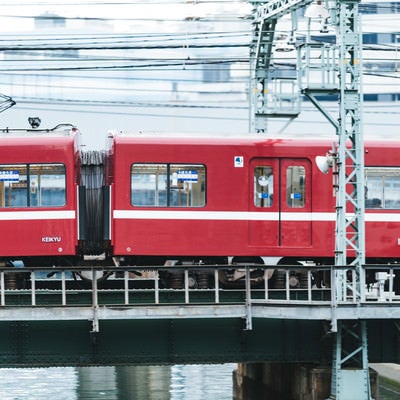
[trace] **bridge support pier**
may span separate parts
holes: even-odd
[[[267,400],[274,399],[297,400],[325,400],[329,398],[331,386],[331,366],[317,366],[313,364],[285,363],[268,363],[240,363],[233,376],[233,400]],[[377,374],[374,370],[370,370],[371,391],[374,399],[378,391],[378,378]]]

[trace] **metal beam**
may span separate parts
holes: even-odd
[[[0,321],[0,367],[26,367],[111,365],[167,364],[186,363],[267,362],[308,362],[319,363],[330,348],[331,342],[326,334],[328,322],[305,320],[275,320],[253,318],[253,330],[244,330],[245,322],[242,318],[224,319],[203,319],[112,320],[100,321],[101,330],[97,333],[90,332],[91,321]],[[400,355],[397,329],[392,321],[368,321],[369,338],[371,342],[371,362],[385,362],[400,363]]]
[[[250,127],[250,130],[254,130],[258,133],[266,132],[267,128],[267,121],[269,117],[289,118],[292,119],[298,115],[300,94],[298,92],[296,98],[290,99],[294,105],[289,109],[281,110],[279,106],[269,107],[268,100],[270,77],[270,69],[272,50],[274,39],[275,30],[278,18],[288,13],[292,13],[292,18],[295,18],[294,11],[303,6],[310,3],[313,0],[271,0],[263,4],[258,6],[255,13],[253,42],[250,50],[252,66],[251,71],[250,116],[250,121],[254,121],[254,127]],[[249,1],[254,5],[261,3]],[[274,95],[279,96],[278,91]]]
[[[312,2],[312,0],[271,0],[257,8],[257,12],[255,18],[255,22],[267,21],[273,19],[277,19],[306,5]]]
[[[0,322],[0,367],[9,367],[117,365],[203,363],[249,362],[275,361],[290,362],[319,361],[322,346],[320,338],[323,329],[321,321],[265,320],[255,320],[253,330],[245,330],[245,321],[241,318],[232,318],[216,319],[201,318],[197,319],[109,320],[100,322],[100,332],[90,332],[91,321],[54,321]]]
[[[351,259],[350,265],[355,266],[355,285],[347,285],[347,271],[336,272],[336,305],[340,305],[350,295],[358,304],[365,299],[364,287],[365,283],[363,266],[365,261],[364,189],[364,149],[361,116],[362,95],[361,84],[361,54],[362,44],[358,0],[338,0],[336,4],[337,18],[337,41],[339,49],[339,112],[337,161],[338,185],[336,207],[336,230],[335,265],[348,265],[348,259]],[[367,329],[365,321],[359,320],[347,321],[339,320],[333,322],[334,345],[332,366],[331,399],[340,400],[350,399],[355,400],[367,400],[371,399],[368,363]]]

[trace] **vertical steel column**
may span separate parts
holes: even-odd
[[[249,119],[250,131],[254,131],[257,133],[265,133],[267,128],[267,121],[270,115],[268,101],[268,84],[270,81],[270,67],[275,29],[279,18],[289,13],[295,18],[294,11],[313,1],[311,0],[273,0],[263,1],[249,0],[249,3],[253,5],[255,14],[254,23],[253,39],[250,48],[250,79],[249,108],[250,112]],[[294,118],[299,112],[299,106],[300,96],[293,96],[294,105],[287,111],[281,110],[274,113],[278,116]]]
[[[250,71],[249,94],[249,132],[265,132],[267,127],[267,119],[259,116],[266,105],[266,97],[267,81],[269,66],[269,59],[271,55],[274,29],[271,32],[271,26],[266,26],[264,20],[259,19],[259,9],[265,2],[254,0],[248,2],[253,6],[254,25],[252,41],[250,44]]]
[[[362,95],[361,86],[361,54],[362,44],[358,6],[359,0],[337,0],[336,11],[336,22],[338,30],[337,41],[339,48],[339,106],[337,164],[338,184],[336,207],[336,230],[335,265],[340,266],[352,265],[355,269],[355,285],[347,285],[347,271],[343,270],[336,272],[336,304],[346,301],[349,296],[358,302],[364,299],[364,277],[363,266],[365,262],[364,195],[364,149],[361,118]],[[339,321],[333,326],[334,342],[332,370],[331,399],[342,400],[367,400],[371,398],[370,390],[368,364],[367,334],[365,321]]]
[[[253,50],[254,54],[251,58],[254,58],[255,65],[252,69],[253,73],[251,88],[252,88],[251,99],[252,116],[254,117],[254,131],[257,133],[265,133],[267,129],[267,110],[268,106],[267,102],[268,96],[269,67],[271,56],[273,39],[277,20],[275,18],[270,20],[265,19],[256,24],[254,34],[255,46]]]
[[[362,131],[361,116],[362,95],[361,90],[361,37],[359,29],[358,1],[350,0],[338,0],[339,33],[338,37],[339,55],[339,108],[337,165],[338,171],[338,186],[336,212],[337,216],[336,233],[336,265],[347,265],[347,256],[351,257],[350,265],[356,266],[357,278],[357,298],[361,299],[363,295],[362,274],[362,266],[365,262],[364,204],[364,148]],[[343,283],[337,294],[339,301],[346,299],[347,286]]]
[[[335,266],[350,266],[356,270],[352,277],[351,287],[347,281],[347,270],[340,269],[332,274],[332,282],[335,282],[335,292],[332,301],[333,310],[349,299],[357,303],[365,298],[364,288],[365,280],[363,267],[365,261],[364,192],[364,149],[361,118],[362,95],[361,86],[361,61],[362,43],[358,7],[360,0],[331,0],[335,3],[331,7],[331,23],[337,27],[336,44],[339,50],[338,61],[339,84],[336,90],[339,96],[339,114],[337,123],[329,114],[319,107],[337,129],[338,143],[336,162],[337,175]],[[337,321],[335,316],[332,321],[332,330],[334,337],[332,372],[331,399],[342,400],[370,400],[370,394],[366,326],[365,321]],[[279,17],[309,3],[312,0],[270,0],[258,8],[255,20],[255,33],[252,46],[253,88],[251,107],[251,115],[257,122],[257,113],[262,125],[255,123],[255,130],[262,133],[266,128],[266,93],[274,30]],[[307,87],[302,89],[315,105],[319,105]],[[333,88],[321,86],[319,93],[330,93]]]

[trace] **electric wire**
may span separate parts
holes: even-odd
[[[216,58],[208,56],[193,58],[163,58],[160,53],[155,57],[121,57],[108,55],[103,57],[86,55],[77,57],[73,55],[64,54],[60,55],[59,52],[88,51],[122,51],[129,50],[142,51],[190,49],[220,50],[231,48],[247,48],[250,43],[226,43],[226,40],[240,39],[250,41],[251,33],[231,32],[229,36],[221,32],[214,36],[205,31],[200,34],[194,32],[174,34],[143,33],[107,36],[107,35],[79,35],[66,38],[58,36],[27,38],[29,37],[17,37],[14,41],[9,37],[0,40],[0,50],[7,51],[7,55],[15,59],[3,60],[2,77],[39,77],[47,72],[60,73],[60,79],[66,79],[64,73],[70,71],[70,78],[81,79],[80,75],[74,73],[82,71],[87,79],[111,79],[126,80],[128,77],[114,77],[109,74],[113,72],[133,70],[151,72],[158,71],[164,74],[169,71],[174,72],[179,70],[202,71],[205,66],[217,71],[232,71],[231,64],[243,64],[242,71],[248,71],[249,56],[223,57]],[[17,96],[18,102],[24,104],[64,104],[89,107],[98,105],[116,107],[151,107],[204,109],[211,108],[229,108],[229,106],[216,106],[210,103],[205,105],[197,104],[170,104],[153,102],[115,101],[111,100],[103,101],[55,98],[31,98]],[[107,1],[61,2],[57,6],[77,5],[133,5],[188,4],[186,0],[148,0],[144,1],[123,1],[111,2]],[[105,22],[116,21],[158,21],[158,18],[132,18],[64,17],[60,16],[59,19],[74,20],[97,20]],[[226,14],[222,19],[217,16],[197,19],[192,22],[228,22],[232,20],[250,23],[244,16],[233,16]],[[368,76],[398,78],[391,75],[392,70],[381,68],[378,73],[364,70],[363,74]],[[23,51],[33,54],[46,51],[46,58],[40,59],[21,57]],[[282,62],[276,62],[275,67],[281,71],[293,71],[294,64],[287,66]],[[396,58],[382,60],[371,57],[363,61],[377,64],[378,61],[384,63],[397,62]],[[233,3],[229,0],[211,1],[194,0],[193,4],[206,3],[210,4]],[[385,51],[398,50],[395,46],[389,48],[369,46],[363,48],[368,50]],[[12,63],[30,62],[30,67],[8,67]],[[165,81],[167,78],[141,78],[142,81],[149,82]],[[162,90],[149,89],[143,91],[138,89],[137,92],[150,93],[163,93]],[[42,66],[43,61],[63,63],[58,66]],[[37,88],[63,88],[58,85],[42,85],[38,83]],[[108,72],[95,76],[87,75],[84,71],[99,72]],[[225,40],[225,43],[203,43],[211,40]],[[48,5],[51,3],[38,0],[35,5]],[[9,17],[27,19],[33,16],[16,16],[6,15]],[[190,22],[166,18],[165,22]],[[186,82],[202,83],[201,79],[197,80],[186,79]],[[102,65],[82,65],[90,62],[103,63]],[[179,93],[199,93],[199,91],[179,91]],[[25,2],[17,5],[30,5],[33,3]],[[116,65],[106,65],[105,62],[110,62]],[[50,14],[47,19],[55,19]],[[184,78],[175,81],[185,82]],[[119,62],[128,62],[121,66]],[[131,76],[131,80],[140,80]],[[115,87],[110,90],[121,90]],[[73,85],[68,89],[76,89]],[[0,6],[8,5],[3,2]],[[7,3],[14,6],[16,3]],[[96,87],[96,91],[102,90]]]
[[[199,120],[203,119],[204,115],[189,114],[179,115],[175,113],[171,114],[163,113],[136,112],[131,110],[125,111],[111,110],[107,108],[99,110],[91,110],[79,108],[73,108],[69,109],[52,107],[50,111],[59,112],[72,112],[75,114],[99,114],[103,115],[107,114],[111,115],[132,116],[155,118],[165,118]],[[245,122],[249,121],[247,116],[240,117],[235,114],[226,116],[219,114],[217,115],[207,115],[207,119],[209,120],[240,121]],[[369,126],[390,127],[396,127],[398,122],[382,122],[377,120],[375,121],[369,122]],[[306,118],[301,120],[296,121],[296,124],[303,125],[320,125],[321,122]],[[38,106],[30,107],[25,104],[33,104],[25,101],[20,108],[22,110],[39,111]],[[367,112],[380,115],[382,112],[371,110]],[[398,115],[398,112],[392,112],[391,115]],[[46,106],[45,110],[49,110]]]

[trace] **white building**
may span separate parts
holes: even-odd
[[[177,1],[120,5],[106,9],[101,4],[69,8],[37,2],[32,7],[14,8],[13,14],[0,7],[0,21],[2,25],[0,92],[13,98],[18,104],[0,114],[1,127],[27,127],[28,116],[39,116],[44,127],[51,127],[61,123],[71,123],[77,125],[83,133],[84,143],[93,148],[101,148],[108,129],[146,131],[213,132],[249,132],[249,47],[252,37],[251,8],[249,4],[240,0],[229,2],[183,2]],[[400,2],[364,1],[359,5],[362,15],[365,48],[364,53],[364,85],[365,103],[364,130],[366,135],[394,135],[397,129],[396,116],[399,110],[398,42],[400,38],[397,21]],[[272,120],[268,126],[268,135],[281,133],[309,135],[311,131],[330,135],[334,130],[321,114],[309,103],[303,102],[300,116],[288,124],[286,120]],[[294,52],[276,52],[276,62],[285,64],[286,68],[296,69],[296,56]],[[315,22],[311,35],[313,40],[334,40],[334,32],[320,34],[320,22]],[[302,16],[303,10],[299,10],[299,22],[296,34],[299,41],[306,36],[307,22]],[[278,23],[277,34],[287,34],[290,29],[290,19],[284,18]],[[327,104],[335,112],[336,103],[331,102]],[[4,17],[17,13],[18,18]]]

